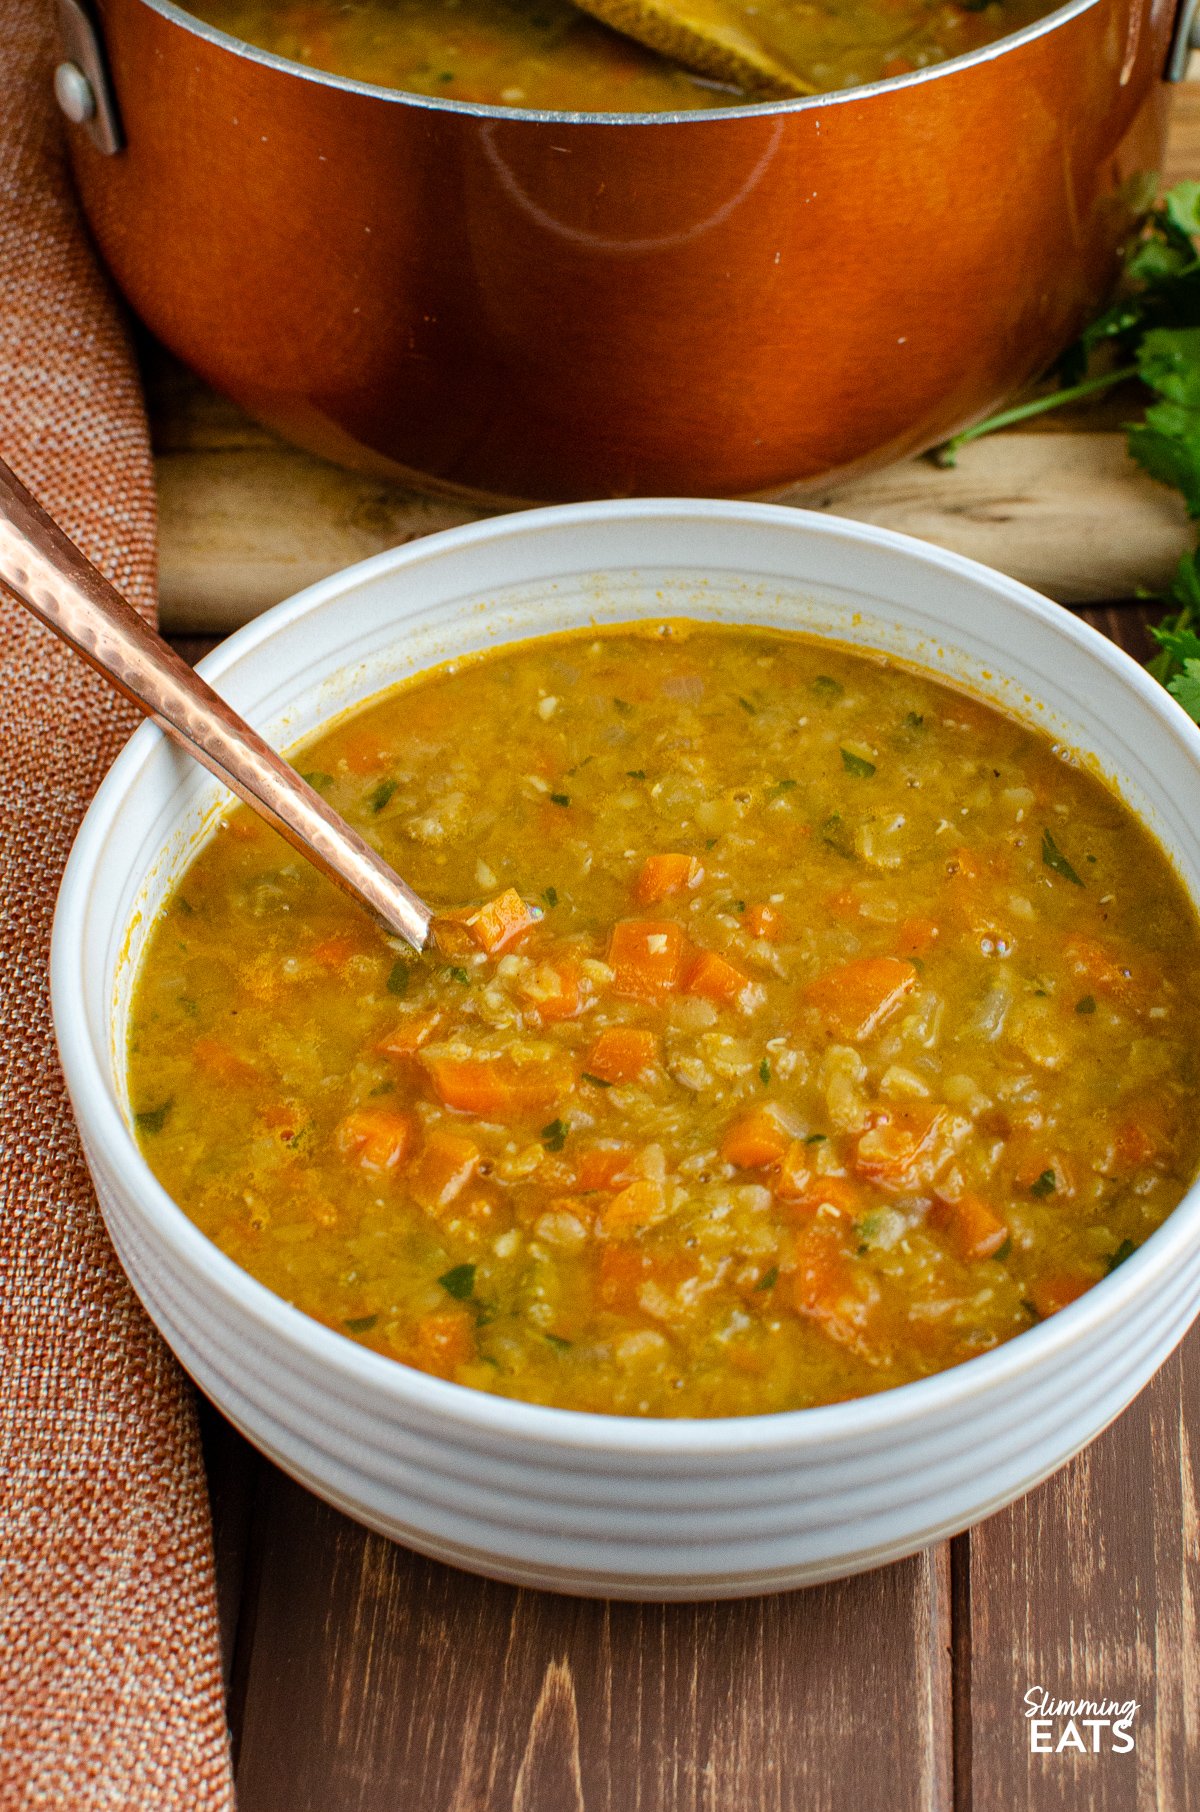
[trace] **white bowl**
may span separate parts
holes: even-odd
[[[287,1472],[368,1525],[436,1558],[520,1583],[596,1595],[657,1599],[734,1597],[826,1579],[887,1562],[960,1529],[1026,1491],[1086,1443],[1128,1404],[1179,1340],[1200,1305],[1200,1189],[1115,1273],[1062,1312],[995,1351],[937,1376],[859,1401],[776,1415],[707,1421],[641,1420],[558,1411],[474,1392],[406,1368],[332,1332],[268,1292],[205,1239],[158,1185],[133,1141],[122,1059],[131,983],[151,919],[223,799],[218,786],[149,726],[139,729],[105,781],[82,827],[60,892],[51,963],[59,1048],[92,1173],[114,1243],[140,1297],[183,1364],[214,1402]],[[286,747],[350,704],[451,654],[584,623],[677,615],[787,625],[894,652],[938,671],[1090,752],[1166,848],[1194,899],[1200,892],[1200,730],[1131,659],[1068,613],[989,569],[894,534],[821,515],[748,504],[649,500],[545,509],[442,533],[353,567],[272,610],[218,648],[201,671],[270,738]]]

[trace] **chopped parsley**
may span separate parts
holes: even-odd
[[[770,1268],[759,1280],[755,1286],[755,1290],[761,1292],[767,1291],[774,1287],[779,1278],[779,1268],[776,1264]]]
[[[591,1072],[581,1071],[581,1080],[601,1089],[607,1089],[613,1086],[611,1082],[603,1079]]]
[[[333,776],[323,771],[309,771],[300,774],[300,778],[309,786],[319,791],[333,783]]]
[[[472,1263],[464,1263],[452,1268],[438,1278],[438,1282],[455,1300],[466,1301],[473,1295],[476,1271],[476,1266]]]
[[[368,796],[367,802],[372,812],[376,814],[381,812],[393,796],[397,788],[397,782],[390,778],[382,781],[376,786]]]
[[[1076,1004],[1074,1009],[1077,1014],[1086,1016],[1094,1014],[1096,1010],[1096,999],[1090,994],[1081,998]]]
[[[771,1080],[771,1067],[768,1059],[764,1057],[760,1063],[758,1072],[760,1081],[763,1086],[768,1086]]]
[[[1129,1258],[1137,1249],[1132,1239],[1124,1238],[1106,1260],[1107,1274],[1109,1275]]]
[[[378,1321],[378,1314],[369,1314],[363,1316],[344,1319],[344,1325],[349,1332],[356,1335],[363,1334],[374,1328]]]
[[[395,961],[389,973],[386,984],[388,992],[397,996],[404,996],[408,991],[411,980],[411,965],[407,960],[400,958]]]
[[[846,771],[855,777],[866,778],[873,776],[876,772],[876,765],[868,760],[843,747],[840,751],[843,765]]]
[[[812,689],[818,697],[827,702],[831,702],[844,695],[844,688],[838,680],[829,675],[817,675],[812,682]]]
[[[135,1126],[139,1132],[152,1135],[162,1131],[174,1103],[174,1097],[169,1097],[156,1108],[134,1114]]]
[[[544,890],[542,896],[549,908],[556,908],[559,902],[559,897],[556,888],[551,885]]]
[[[565,808],[571,806],[571,795],[562,793],[551,793],[549,796],[552,803],[560,807]]]
[[[1030,1186],[1029,1193],[1036,1198],[1045,1198],[1057,1191],[1057,1179],[1055,1171],[1051,1168],[1046,1168]]]
[[[1042,860],[1044,865],[1077,887],[1083,887],[1085,883],[1056,843],[1049,829],[1043,831],[1042,850]]]
[[[542,1128],[540,1137],[547,1151],[553,1153],[560,1152],[563,1148],[569,1132],[569,1127],[561,1118],[557,1118]]]

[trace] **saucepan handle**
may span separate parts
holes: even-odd
[[[58,0],[57,8],[62,56],[54,71],[54,93],[60,109],[68,121],[86,131],[94,146],[104,155],[115,155],[123,148],[124,139],[101,37],[97,25],[82,0]]]

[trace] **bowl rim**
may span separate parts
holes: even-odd
[[[1068,0],[1027,25],[984,46],[901,76],[819,94],[732,106],[658,113],[644,112],[615,113],[534,109],[465,101],[389,88],[338,75],[267,51],[196,17],[174,0],[134,0],[138,4],[215,47],[261,65],[327,87],[436,113],[457,114],[495,122],[517,121],[596,126],[664,126],[778,116],[849,104],[857,99],[914,86],[990,62],[1069,23],[1072,19],[1102,4],[1102,0]]]
[[[1200,1175],[1166,1219],[1128,1259],[1067,1307],[988,1352],[926,1377],[859,1398],[812,1407],[734,1417],[644,1418],[548,1407],[441,1380],[363,1346],[287,1303],[231,1260],[185,1215],[152,1173],[125,1121],[86,1028],[86,1015],[67,1009],[87,993],[86,919],[91,871],[102,863],[108,834],[142,772],[168,738],[148,721],[137,728],[104,777],[80,826],[62,878],[53,921],[50,960],[52,1014],[59,1052],[77,1118],[101,1164],[118,1177],[157,1244],[194,1287],[202,1283],[350,1390],[361,1384],[396,1410],[409,1409],[483,1439],[508,1438],[553,1457],[566,1451],[659,1457],[665,1462],[747,1453],[791,1456],[905,1427],[1006,1386],[1068,1352],[1155,1288],[1200,1239]],[[1171,731],[1200,774],[1200,730],[1171,695],[1117,644],[1039,593],[979,562],[896,531],[794,506],[688,498],[638,498],[547,506],[442,530],[343,568],[264,612],[220,643],[196,668],[212,684],[254,650],[354,588],[467,546],[599,522],[715,518],[743,528],[756,523],[914,558],[1004,599],[1108,667]],[[1200,886],[1188,892],[1200,912]]]

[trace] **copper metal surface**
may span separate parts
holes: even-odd
[[[174,739],[393,934],[422,949],[432,911],[334,811],[142,619],[51,520],[6,466],[0,461],[0,580],[42,621],[95,667]]]
[[[298,443],[351,465],[502,498],[554,499],[629,493],[760,494],[800,480],[809,486],[928,447],[988,410],[1047,365],[1112,282],[1118,251],[1161,166],[1172,0],[1092,0],[972,57],[873,88],[714,114],[627,117],[531,115],[372,90],[267,58],[197,26],[164,0],[97,0],[126,147],[103,157],[77,126],[69,133],[78,182],[95,235],[121,287],[157,335],[215,385]]]

